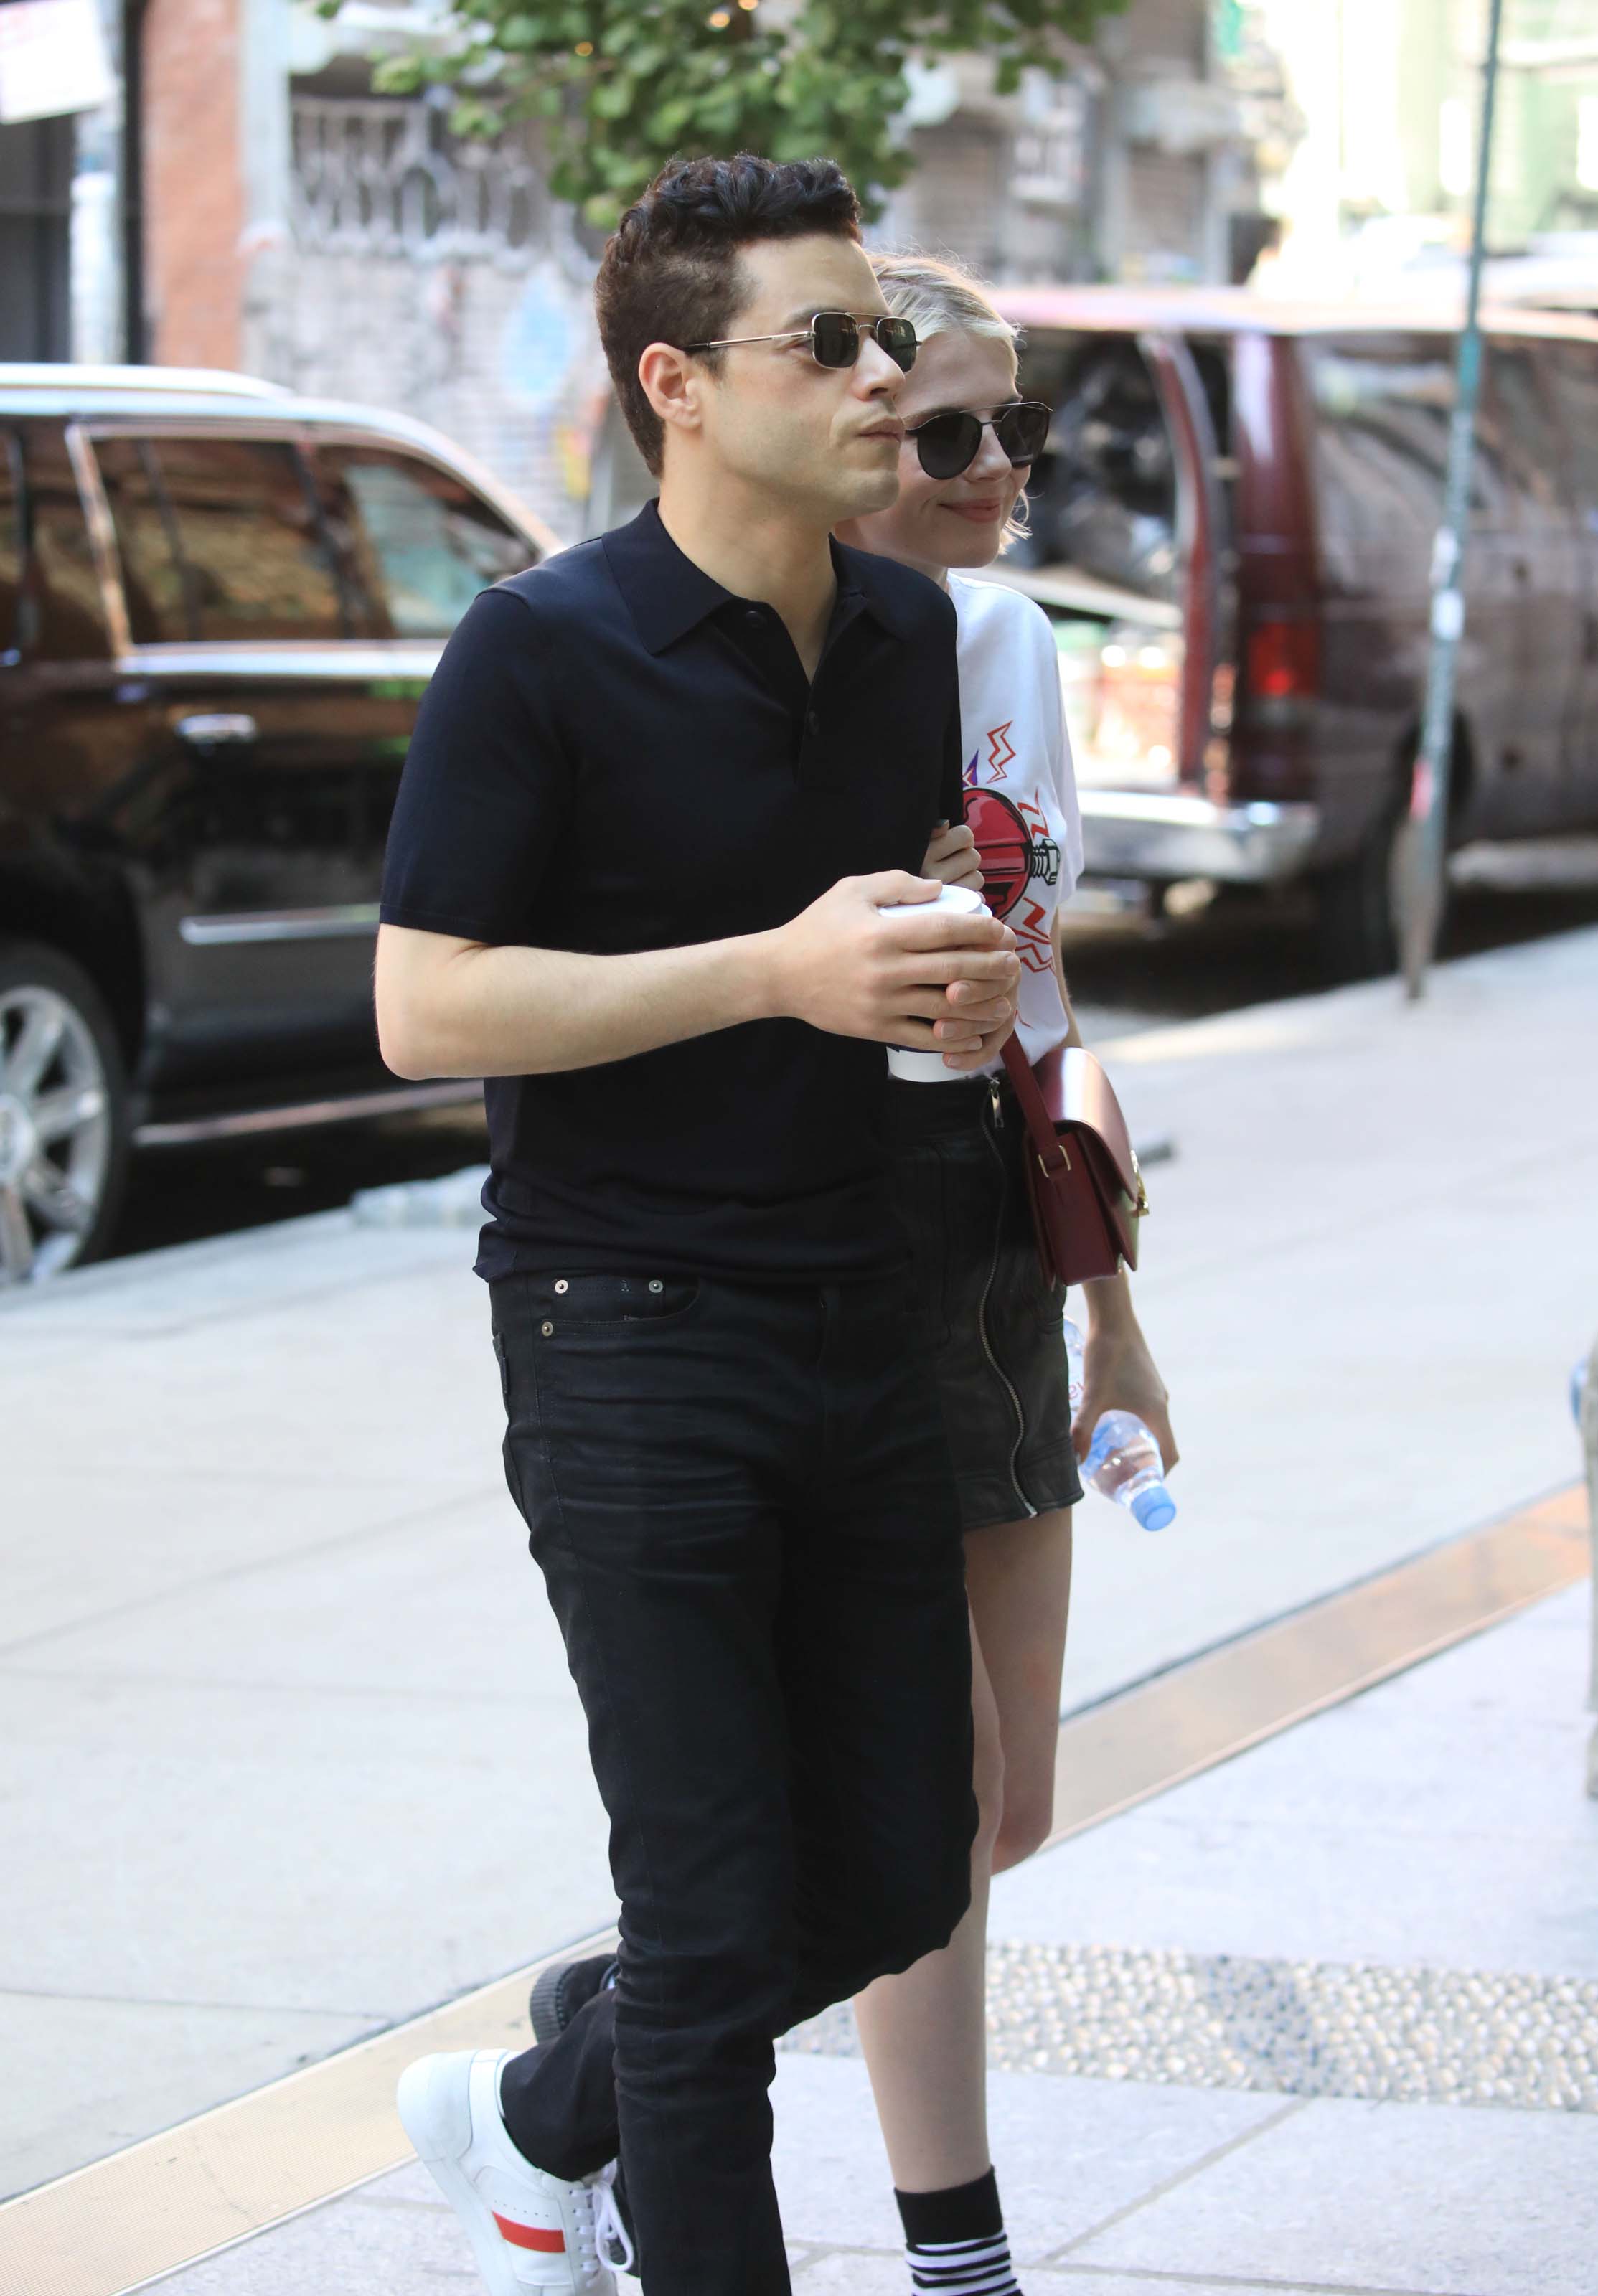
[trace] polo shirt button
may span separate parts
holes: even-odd
[[[806,722],[808,732],[813,735],[819,735],[821,729],[821,718],[816,710],[813,709],[808,712]]]
[[[745,618],[746,622],[750,627],[758,628],[765,627],[766,617],[763,611],[757,608],[750,608],[746,611]]]

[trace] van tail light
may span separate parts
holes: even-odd
[[[1312,620],[1261,619],[1255,622],[1249,634],[1245,658],[1247,691],[1250,701],[1277,703],[1310,701],[1318,694],[1320,679],[1319,627]]]

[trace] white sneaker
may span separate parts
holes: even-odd
[[[601,2176],[574,2182],[562,2181],[529,2163],[513,2145],[504,2128],[499,2097],[500,2072],[511,2052],[479,2052],[430,2055],[412,2063],[400,2078],[397,2101],[402,2126],[467,2232],[482,2277],[492,2296],[529,2296],[529,2292],[558,2292],[558,2296],[616,2296],[616,2283],[600,2256],[595,2209],[611,2202]]]

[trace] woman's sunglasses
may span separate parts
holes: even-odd
[[[1028,465],[1044,451],[1051,420],[1051,409],[1044,403],[1021,400],[1009,404],[987,419],[968,410],[955,410],[937,414],[906,433],[914,441],[922,471],[936,480],[952,479],[967,470],[979,451],[984,430],[991,424],[997,442],[1012,466]]]
[[[694,343],[683,347],[691,354],[747,344],[768,342],[782,343],[808,340],[813,358],[822,368],[843,370],[857,363],[863,332],[867,332],[902,371],[908,372],[914,364],[918,345],[914,325],[906,318],[856,316],[841,311],[816,312],[807,327],[779,333]]]

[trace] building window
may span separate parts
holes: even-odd
[[[549,202],[532,128],[515,129],[492,143],[454,137],[440,110],[427,102],[306,97],[292,102],[294,234],[299,246],[319,250],[460,261],[489,260],[517,267],[532,263],[548,245]]]

